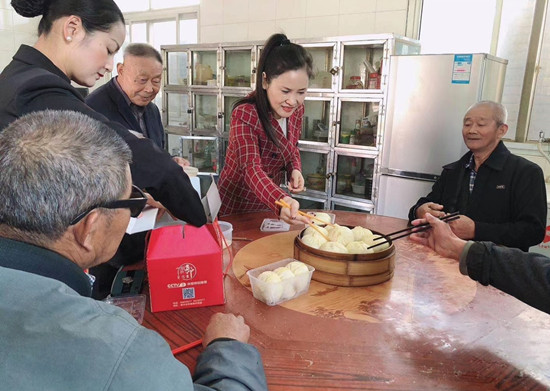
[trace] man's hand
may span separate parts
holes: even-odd
[[[297,193],[301,192],[305,190],[304,181],[304,179],[302,173],[298,170],[294,169],[291,174],[291,176],[290,180],[287,185],[290,192],[293,193]]]
[[[306,217],[298,214],[299,207],[299,203],[291,197],[287,196],[282,199],[292,207],[290,208],[281,207],[279,218],[289,224],[308,224],[310,220]]]
[[[466,241],[459,238],[453,233],[450,226],[446,223],[433,216],[429,213],[427,213],[424,219],[418,219],[411,222],[413,226],[416,226],[427,222],[431,225],[431,229],[413,234],[409,237],[413,241],[425,245],[431,248],[440,255],[448,258],[452,258],[458,260],[466,243]],[[463,218],[461,215],[460,219],[456,220],[457,221]]]
[[[247,344],[250,335],[250,329],[248,325],[246,325],[242,316],[236,316],[232,314],[216,313],[211,318],[203,337],[203,346],[206,347],[212,340],[219,338],[231,338]]]
[[[434,216],[438,217],[442,217],[446,214],[443,210],[444,206],[443,205],[431,202],[427,202],[418,207],[416,211],[416,217],[419,218],[424,218],[425,214],[428,213],[432,214]]]
[[[451,221],[449,224],[452,230],[455,235],[462,239],[468,240],[472,240],[475,236],[475,222],[467,216],[461,215],[458,220]]]

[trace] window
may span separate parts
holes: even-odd
[[[492,34],[496,8],[496,0],[424,0],[423,7],[420,38],[422,54],[443,53],[490,53]]]
[[[489,53],[508,60],[502,102],[508,110],[508,119],[509,129],[506,138],[521,142],[538,140],[539,131],[545,131],[545,138],[550,138],[550,127],[546,128],[550,121],[550,71],[540,64],[546,64],[550,59],[550,26],[538,25],[535,18],[544,19],[541,15],[535,15],[536,0],[423,0],[420,33],[421,53],[471,53],[482,52]],[[536,66],[528,67],[528,62],[533,63],[536,59],[528,59],[529,45],[532,33],[535,38],[544,33],[538,54],[540,58]],[[534,92],[532,102],[528,99],[522,98],[522,91],[526,88],[530,88],[531,79],[534,79]],[[528,82],[524,87],[524,79]],[[550,21],[546,19],[548,25]]]

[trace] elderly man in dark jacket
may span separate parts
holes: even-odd
[[[463,139],[470,151],[459,160],[444,166],[440,179],[436,182],[428,195],[419,199],[409,212],[409,221],[423,217],[428,212],[438,217],[448,213],[460,211],[460,218],[450,223],[452,230],[459,238],[486,241],[527,251],[529,247],[538,244],[543,240],[545,232],[547,207],[545,183],[542,169],[537,165],[523,158],[510,153],[501,140],[508,130],[506,123],[507,112],[503,105],[490,101],[481,101],[470,107],[464,117],[463,128]]]

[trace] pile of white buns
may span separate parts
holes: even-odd
[[[271,305],[292,298],[298,294],[303,292],[307,288],[310,281],[310,271],[306,264],[298,261],[292,261],[285,266],[276,268],[272,271],[264,271],[258,276],[258,280],[262,282],[253,286],[255,296],[263,298],[265,302]]]
[[[380,235],[375,234],[367,228],[357,226],[352,229],[348,227],[336,224],[332,225],[326,225],[325,227],[317,226],[317,230],[312,227],[308,227],[300,239],[306,245],[313,248],[325,251],[337,253],[366,254],[383,251],[389,247],[389,243]],[[384,242],[378,246],[369,249],[370,246],[381,243]],[[324,237],[317,231],[321,231],[329,240]],[[322,213],[317,213],[316,218],[317,216]]]

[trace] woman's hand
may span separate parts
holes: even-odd
[[[190,162],[182,157],[176,156],[172,158],[179,166],[183,168],[186,167],[190,166]]]
[[[280,213],[280,219],[284,221],[289,224],[295,225],[300,224],[308,224],[310,220],[306,217],[298,214],[299,207],[299,203],[291,197],[287,196],[282,199],[291,206],[290,210],[289,208],[282,207]]]
[[[291,193],[297,193],[301,192],[305,190],[304,181],[302,174],[299,170],[295,169],[291,172],[291,177],[289,182],[288,183],[288,188]]]

